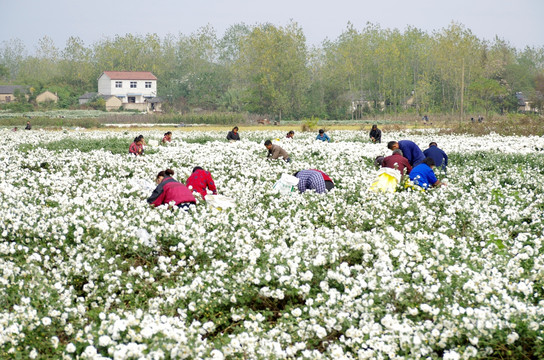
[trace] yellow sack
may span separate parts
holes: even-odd
[[[381,168],[378,172],[375,180],[370,187],[370,190],[377,192],[379,191],[384,192],[395,192],[397,186],[401,179],[401,175],[399,171],[394,169],[388,168]]]

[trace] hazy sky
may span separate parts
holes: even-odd
[[[334,41],[351,22],[359,31],[369,22],[379,25],[383,28],[396,28],[403,30],[409,25],[430,33],[449,26],[452,21],[462,24],[480,39],[493,40],[496,35],[520,50],[527,46],[544,47],[544,0],[326,0],[232,0],[228,1],[210,0],[134,0],[130,1],[98,0],[87,1],[73,0],[0,0],[0,42],[19,37],[31,53],[41,38],[46,35],[52,38],[57,46],[63,49],[68,36],[79,36],[87,46],[101,39],[116,35],[157,33],[161,38],[168,34],[191,34],[202,26],[211,25],[220,37],[230,25],[241,23],[252,25],[268,22],[280,26],[287,25],[290,20],[296,21],[303,30],[309,44],[319,45],[326,37]]]

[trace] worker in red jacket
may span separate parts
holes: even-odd
[[[202,196],[203,200],[207,194],[207,188],[215,195],[217,194],[217,190],[214,182],[210,172],[206,171],[201,167],[195,167],[190,177],[186,180],[186,185],[188,188],[192,187],[192,191],[198,192]]]
[[[174,171],[168,168],[167,170],[159,172],[156,179],[157,187],[152,194],[147,200],[148,203],[154,205],[155,207],[164,204],[168,204],[174,200],[176,206],[188,210],[190,204],[196,204],[196,200],[191,191],[184,185],[172,178]]]
[[[141,139],[140,136],[139,136],[135,138],[133,143],[130,145],[129,149],[129,153],[137,156],[143,154],[143,136]]]
[[[403,156],[403,152],[399,149],[395,149],[392,155],[384,158],[382,162],[382,167],[386,167],[398,170],[402,175],[409,175],[412,170],[412,167],[407,159]]]

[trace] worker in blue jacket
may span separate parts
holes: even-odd
[[[425,157],[429,157],[433,159],[436,165],[436,167],[441,169],[445,172],[446,172],[446,168],[448,164],[448,157],[446,153],[441,149],[437,147],[437,143],[436,142],[432,142],[429,144],[429,148],[424,151],[423,152]]]
[[[330,142],[330,140],[329,136],[325,133],[324,129],[320,129],[319,132],[319,133],[316,138],[316,140],[318,140]]]

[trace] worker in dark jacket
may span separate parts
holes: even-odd
[[[196,200],[191,191],[184,185],[172,178],[174,171],[168,168],[167,170],[159,172],[156,179],[158,185],[151,195],[147,200],[148,203],[154,205],[155,207],[164,204],[168,204],[175,201],[175,205],[188,211],[190,204],[195,204]]]
[[[446,168],[448,164],[448,157],[446,153],[444,151],[437,147],[437,143],[436,142],[432,142],[429,144],[429,148],[424,151],[423,152],[425,156],[425,157],[429,157],[433,159],[437,168],[443,169],[445,173],[446,172]]]
[[[372,142],[375,143],[381,143],[381,138],[382,134],[381,130],[377,128],[377,125],[373,125],[369,135]]]
[[[402,152],[404,157],[407,158],[411,166],[414,167],[420,164],[425,158],[423,153],[417,144],[409,140],[403,140],[399,141],[390,141],[387,145],[389,149],[393,151],[399,148]]]
[[[232,141],[239,141],[240,139],[240,137],[238,133],[238,127],[236,126],[231,130],[233,131],[228,132],[227,136],[227,140]]]

